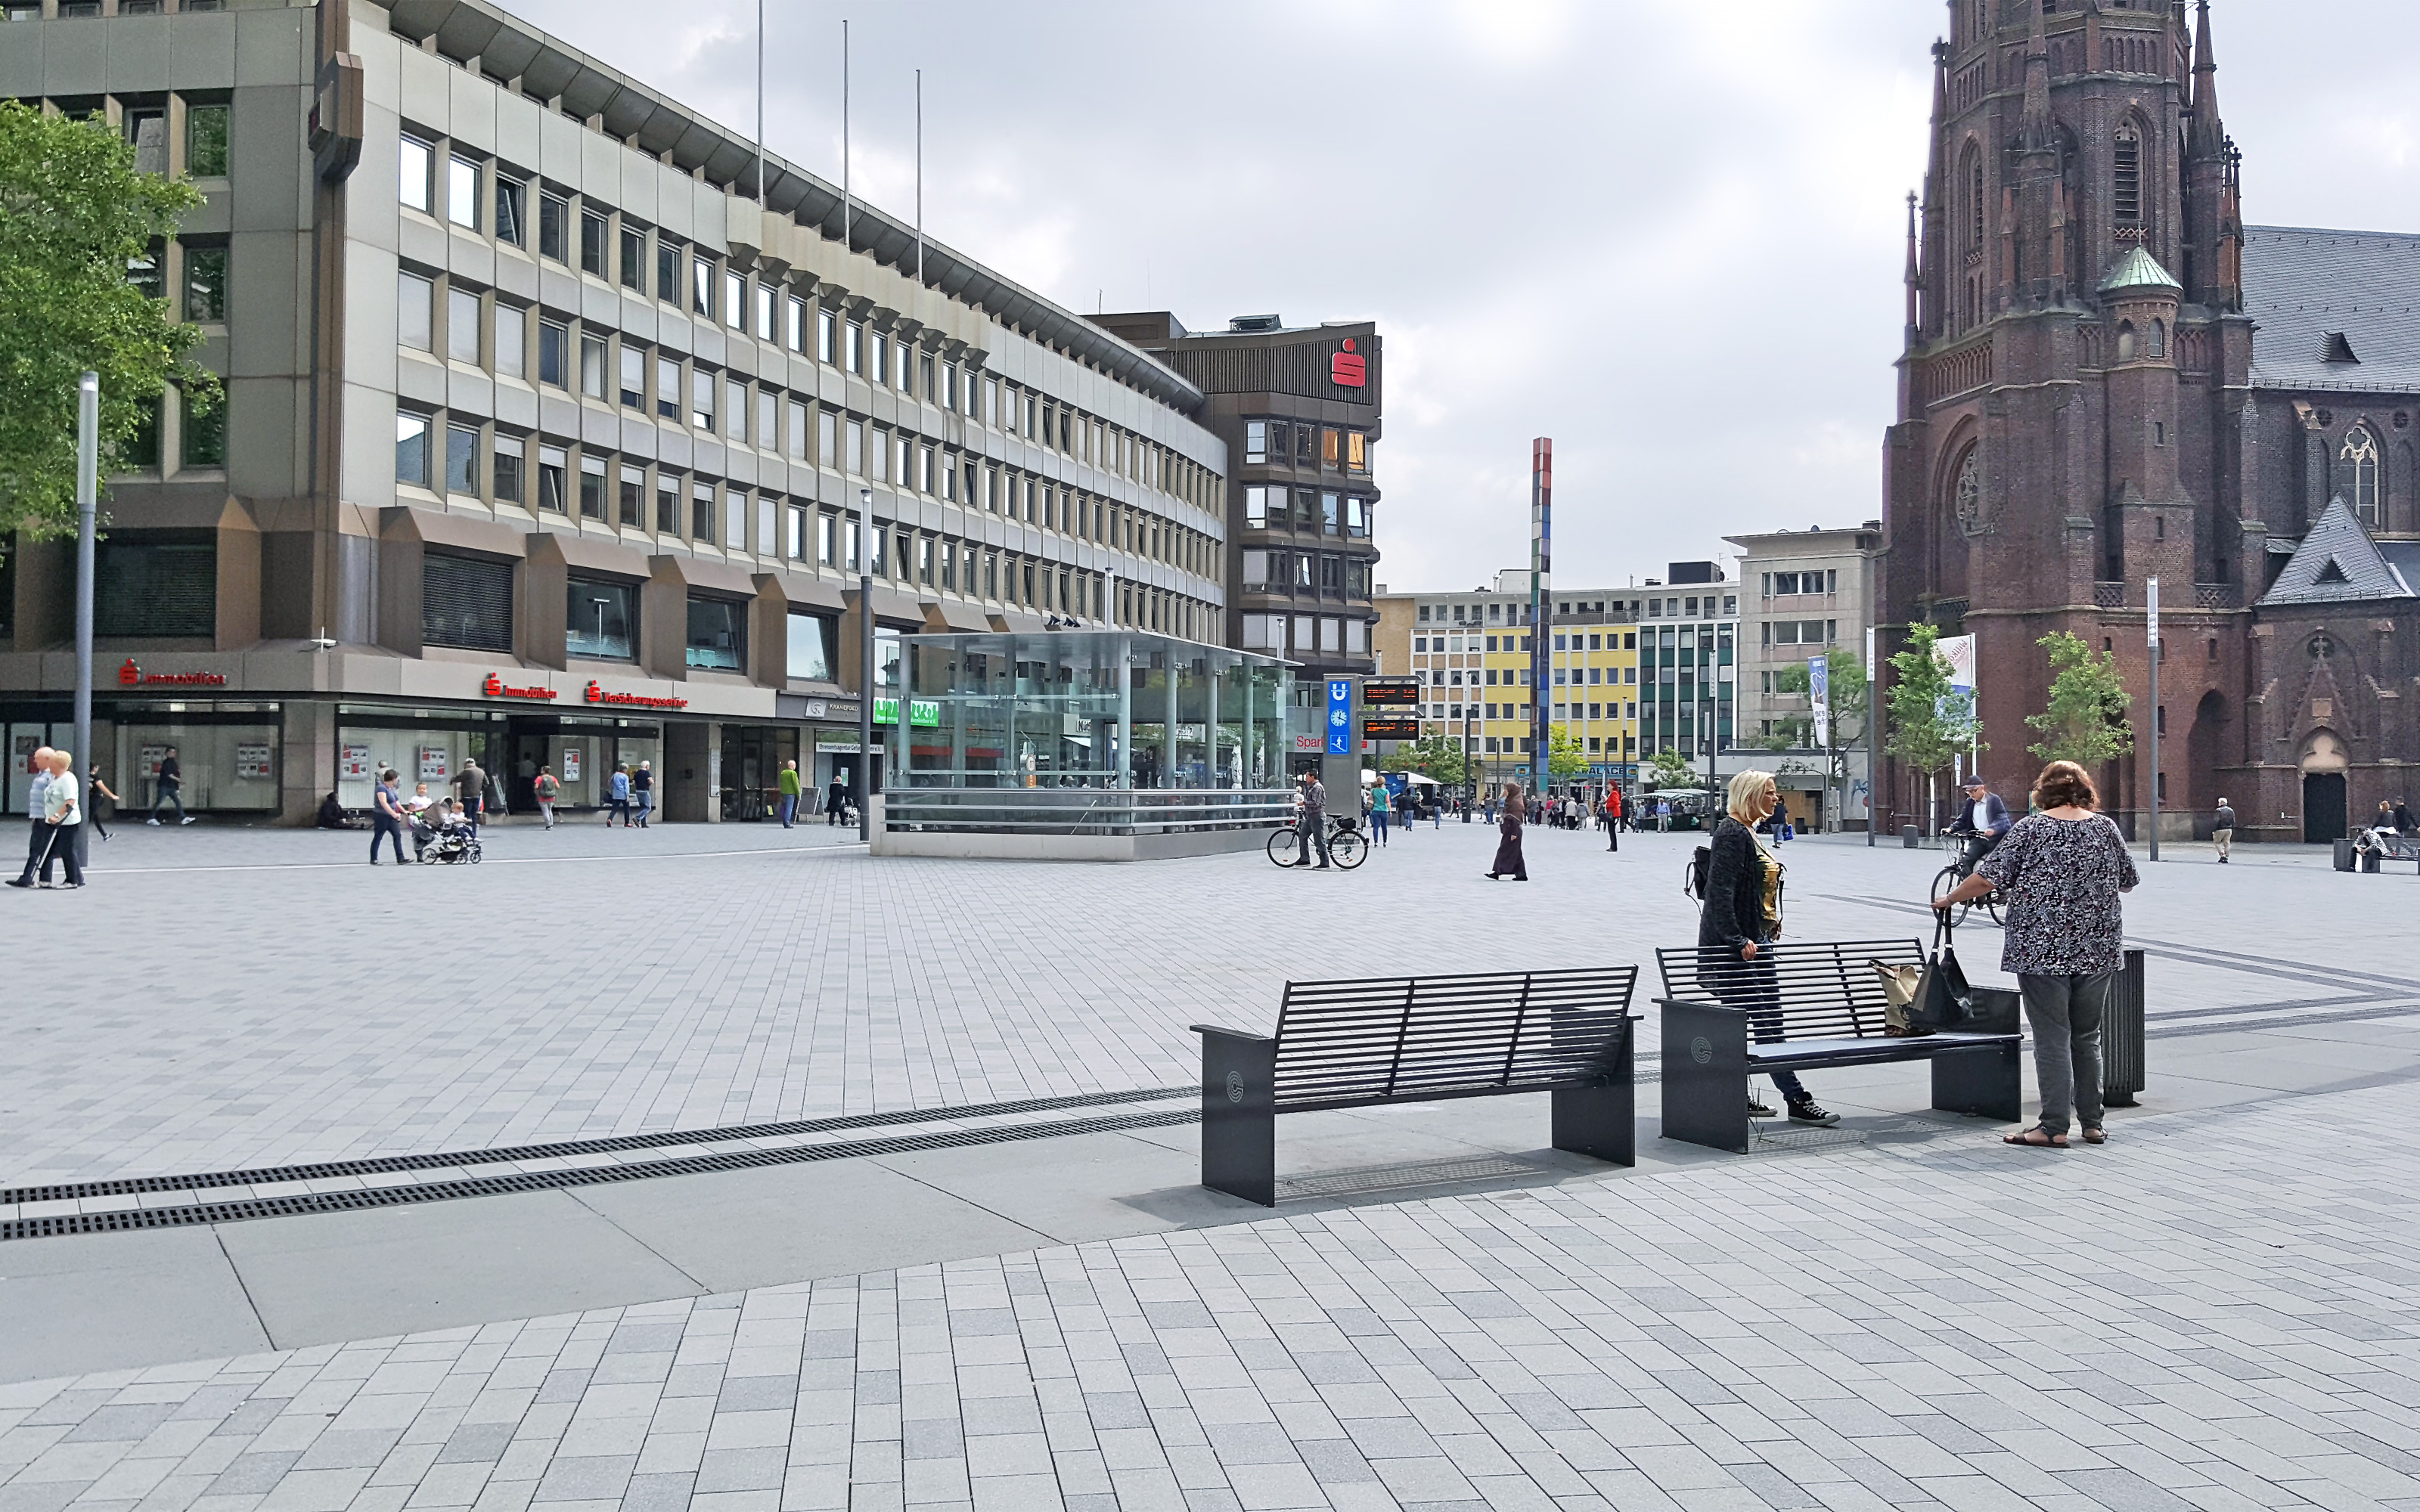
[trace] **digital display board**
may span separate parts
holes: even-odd
[[[1364,718],[1362,730],[1364,740],[1416,740],[1419,738],[1421,721],[1416,717],[1373,717]]]
[[[1365,679],[1362,685],[1362,702],[1365,707],[1415,707],[1421,702],[1420,686],[1415,679]]]

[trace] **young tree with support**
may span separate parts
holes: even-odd
[[[2133,730],[2128,717],[2132,702],[2112,652],[2096,653],[2086,640],[2069,632],[2054,631],[2035,642],[2048,651],[2053,674],[2044,712],[2025,717],[2027,725],[2041,733],[2043,738],[2027,748],[2045,762],[2063,760],[2088,766],[2123,757],[2133,750]]]

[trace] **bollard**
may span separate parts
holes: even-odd
[[[2110,998],[2104,1018],[2102,1041],[2104,1103],[2110,1106],[2133,1107],[2146,1085],[2145,1054],[2145,958],[2142,949],[2124,950],[2124,964]]]
[[[1900,831],[1903,848],[1913,850],[1920,848],[1917,825],[1912,824],[1901,825]]]

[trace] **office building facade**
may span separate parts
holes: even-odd
[[[1802,827],[1862,826],[1865,821],[1868,768],[1861,718],[1826,731],[1819,744],[1808,681],[1810,661],[1844,649],[1863,669],[1879,586],[1882,523],[1870,520],[1858,528],[1765,532],[1725,537],[1742,551],[1737,560],[1743,609],[1739,626],[1738,748],[1775,771],[1792,819]],[[1858,743],[1841,750],[1843,736]]]
[[[1334,322],[1287,329],[1277,316],[1236,317],[1226,332],[1188,332],[1167,312],[1095,316],[1096,322],[1186,377],[1206,396],[1197,417],[1224,443],[1232,466],[1227,486],[1226,638],[1232,646],[1291,658],[1305,670],[1304,688],[1325,673],[1368,674],[1373,668],[1378,490],[1373,463],[1382,423],[1383,351],[1371,322]]]
[[[179,746],[189,803],[300,823],[330,790],[358,809],[381,766],[440,785],[475,758],[521,807],[531,774],[551,764],[573,805],[597,801],[612,769],[651,762],[668,818],[760,817],[785,760],[819,781],[854,768],[860,633],[1038,629],[1070,620],[1224,639],[1228,448],[1197,413],[1202,392],[1171,367],[774,155],[724,129],[480,0],[330,0],[318,6],[43,2],[0,47],[0,92],[123,131],[144,166],[190,177],[208,203],[135,273],[208,334],[201,360],[225,376],[229,402],[218,417],[163,404],[153,465],[110,482],[100,572],[95,761],[119,792],[143,802],[163,748]],[[12,750],[63,735],[73,672],[71,546],[17,542],[0,586],[0,718]]]

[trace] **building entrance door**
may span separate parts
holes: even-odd
[[[2345,775],[2340,773],[2305,773],[2303,781],[2303,800],[2305,841],[2311,843],[2328,843],[2347,837],[2347,782]]]

